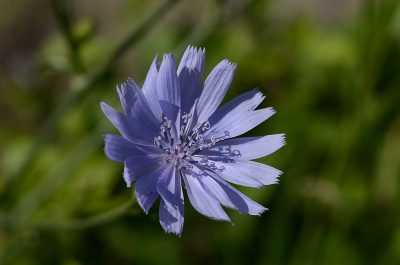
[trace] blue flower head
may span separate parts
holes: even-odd
[[[157,199],[160,198],[159,211],[160,224],[165,231],[181,235],[184,221],[184,202],[183,187],[185,187],[191,205],[200,213],[214,220],[231,221],[222,207],[232,208],[244,214],[259,215],[266,209],[235,189],[230,183],[252,187],[258,187],[275,183],[282,172],[272,167],[251,160],[266,156],[274,152],[284,145],[284,134],[279,134],[255,137],[237,137],[247,132],[263,122],[276,112],[271,108],[255,109],[265,99],[261,92],[254,90],[247,92],[218,108],[232,81],[237,66],[227,60],[221,61],[210,73],[203,84],[202,79],[205,61],[205,50],[189,46],[186,50],[177,69],[172,54],[165,54],[161,63],[154,59],[142,88],[130,79],[117,88],[124,112],[119,112],[102,101],[101,106],[104,113],[114,126],[118,129],[122,136],[109,134],[105,135],[105,153],[110,160],[124,163],[123,177],[129,187],[135,181],[135,192],[139,205],[147,213]]]

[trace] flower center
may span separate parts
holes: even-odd
[[[162,150],[162,163],[173,163],[180,169],[193,168],[192,163],[197,163],[199,159],[192,156],[197,152],[212,147],[217,141],[212,135],[209,139],[205,139],[203,135],[210,127],[210,123],[207,121],[195,124],[194,120],[191,113],[185,113],[180,117],[181,125],[180,130],[178,131],[174,123],[166,117],[164,117],[164,121],[160,127],[160,135],[154,138],[154,144]]]

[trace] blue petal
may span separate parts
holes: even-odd
[[[101,101],[101,107],[104,113],[107,117],[126,139],[133,143],[142,145],[153,146],[154,137],[159,133],[159,122],[151,111],[146,99],[141,91],[132,80],[129,80],[121,86],[118,90],[124,110],[126,111],[126,114],[120,113],[105,103]]]
[[[124,172],[123,176],[126,182],[128,187],[130,187],[132,182],[148,175],[159,167],[160,161],[160,155],[155,152],[154,153],[144,152],[141,150],[137,150],[135,154],[125,159],[124,164]]]
[[[121,100],[121,102],[124,106],[126,103],[127,107],[126,114],[134,119],[136,126],[147,127],[154,130],[154,129],[158,131],[160,122],[153,114],[152,110],[144,94],[132,79],[128,79],[118,90]]]
[[[161,197],[159,212],[160,223],[163,228],[166,232],[170,232],[175,234],[180,235],[182,231],[184,220],[184,199],[182,190],[180,174],[176,169],[171,163],[161,175],[157,185],[157,189]]]
[[[127,158],[135,154],[134,145],[130,142],[120,136],[110,134],[106,134],[105,136],[104,134],[105,146],[104,151],[107,157],[111,160],[118,162],[122,162]]]
[[[223,139],[232,138],[238,136],[247,132],[254,128],[272,116],[275,112],[274,108],[269,108],[261,109],[253,111],[240,111],[236,108],[223,117],[220,121],[216,122],[209,130],[205,132],[204,136],[208,138],[212,135],[217,139],[221,138]]]
[[[203,74],[205,61],[205,50],[200,49],[190,46],[189,45],[184,54],[178,67],[178,76],[181,89],[181,106],[182,112],[186,112],[186,113],[190,110],[196,99],[200,96],[201,92],[202,86],[201,82]]]
[[[209,193],[223,205],[230,208],[234,209],[242,213],[252,215],[260,215],[267,209],[261,205],[255,202],[243,194],[238,191],[226,182],[213,172],[206,170],[205,173],[209,174],[210,178],[204,178],[204,189]]]
[[[135,187],[135,192],[138,203],[143,210],[147,214],[149,210],[154,203],[157,198],[158,198],[159,194],[157,190],[157,184],[160,176],[164,168],[159,167],[145,175],[141,176],[136,182]]]
[[[251,160],[266,156],[274,152],[282,147],[285,143],[285,134],[275,134],[259,137],[246,137],[230,139],[222,141],[217,143],[212,147],[199,153],[199,154],[208,156],[211,159],[238,159]]]
[[[218,201],[207,192],[204,189],[203,184],[206,178],[210,178],[208,175],[204,174],[196,168],[191,169],[193,170],[186,170],[184,178],[186,188],[189,199],[193,207],[200,213],[212,219],[217,220],[226,221],[230,221],[229,216],[225,212]]]
[[[130,119],[124,114],[117,111],[104,102],[101,102],[101,108],[103,112],[113,125],[116,127],[123,137],[133,143],[145,145],[154,145],[154,144],[145,140],[143,142],[143,138],[139,136],[139,132],[133,127],[133,123],[131,119]]]
[[[127,164],[128,163],[124,163],[123,178],[128,188],[130,188],[132,183],[135,179],[136,177],[132,170],[131,170]]]
[[[105,143],[105,147],[104,151],[108,158],[114,161],[120,162],[124,162],[124,168],[123,177],[128,187],[130,187],[132,182],[138,178],[140,179],[141,176],[150,174],[159,164],[160,160],[159,149],[155,147],[143,147],[137,146],[122,137],[110,134],[104,135]]]
[[[157,79],[157,89],[158,99],[163,101],[167,101],[173,105],[180,107],[180,87],[178,78],[176,68],[175,62],[173,56],[170,54],[166,54],[163,58]],[[162,110],[165,111],[161,105]]]
[[[181,93],[181,107],[182,111],[187,113],[188,112],[195,101],[199,96],[201,92],[201,80],[202,76],[201,73],[194,69],[189,69],[185,67],[181,72],[179,75],[179,80],[182,92]]]
[[[153,62],[147,74],[142,90],[154,114],[158,119],[162,119],[162,111],[158,100],[157,89],[157,79],[158,73],[157,66],[158,62],[157,57],[153,60]]]
[[[205,49],[199,49],[195,47],[191,46],[188,46],[184,53],[182,57],[177,71],[179,76],[180,73],[185,67],[189,69],[196,69],[198,72],[203,73],[205,62]]]
[[[211,125],[212,126],[218,122],[223,118],[229,113],[235,113],[236,116],[237,113],[254,110],[265,98],[261,92],[254,88],[253,90],[243,93],[216,110],[208,119]]]
[[[237,65],[232,63],[227,60],[223,60],[215,67],[206,79],[204,88],[201,95],[199,99],[199,122],[202,122],[208,119],[209,116],[217,109],[224,97],[233,79],[234,73]]]
[[[166,117],[172,121],[180,121],[180,119],[176,119],[180,116],[180,108],[177,106],[169,102],[164,100],[160,100],[159,102],[163,111],[163,113]],[[177,128],[179,128],[178,126]]]
[[[210,160],[202,164],[212,170],[225,180],[232,183],[244,186],[253,187],[260,187],[264,185],[268,185],[277,183],[279,177],[282,173],[281,171],[270,166],[260,163],[252,161],[242,160],[236,160],[236,159],[227,161],[226,159],[222,158],[214,160],[212,157],[209,157]]]
[[[117,86],[117,90],[120,100],[122,106],[124,111],[127,116],[131,116],[132,112],[132,108],[135,104],[138,99],[138,95],[134,92],[132,87],[131,87],[125,83],[120,86]],[[132,85],[136,86],[135,82]]]

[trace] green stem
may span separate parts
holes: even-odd
[[[105,212],[86,218],[67,221],[36,221],[24,223],[23,224],[16,222],[11,219],[4,219],[0,220],[0,226],[4,227],[17,228],[23,227],[26,228],[39,229],[43,230],[60,229],[70,229],[77,230],[86,229],[94,227],[103,225],[111,222],[121,217],[127,213],[132,207],[136,201],[133,195],[131,199],[117,207]]]
[[[62,34],[69,47],[70,52],[71,56],[71,62],[74,68],[78,72],[82,72],[84,69],[79,53],[79,44],[74,37],[72,30],[70,16],[67,9],[66,5],[65,0],[50,0],[54,15],[59,25]]]
[[[146,20],[137,29],[130,33],[126,39],[120,43],[105,63],[84,82],[80,86],[75,89],[71,89],[71,91],[77,91],[70,95],[66,100],[61,103],[51,115],[41,130],[38,136],[22,162],[21,165],[15,173],[11,176],[10,181],[15,181],[25,173],[33,163],[39,152],[54,132],[54,130],[65,113],[69,108],[83,99],[93,86],[99,82],[109,71],[116,61],[130,48],[137,44],[141,38],[145,36],[150,30],[168,10],[176,4],[179,0],[168,0],[162,5]]]

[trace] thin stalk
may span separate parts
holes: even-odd
[[[84,69],[83,64],[80,57],[79,50],[79,45],[78,41],[74,37],[72,29],[70,16],[66,5],[65,0],[50,0],[54,15],[60,28],[62,34],[68,46],[71,57],[71,62],[74,69],[78,72],[82,72]]]
[[[132,196],[131,199],[118,206],[117,207],[96,215],[85,218],[66,221],[33,221],[22,224],[14,221],[13,222],[12,218],[8,219],[4,219],[0,220],[0,227],[17,228],[25,228],[45,230],[60,229],[66,229],[79,230],[91,228],[109,223],[116,220],[126,214],[130,210],[131,210],[136,201],[134,196]]]

